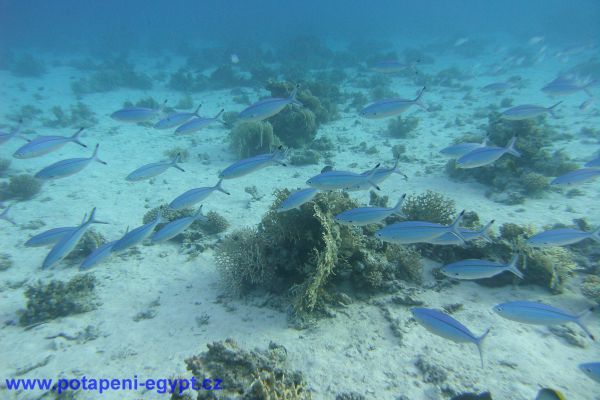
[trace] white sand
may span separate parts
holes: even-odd
[[[579,363],[600,360],[600,346],[585,339],[579,327],[571,326],[588,347],[573,347],[544,327],[527,326],[502,319],[490,310],[498,302],[520,299],[541,300],[578,312],[587,304],[573,281],[564,295],[554,296],[536,286],[489,288],[466,282],[436,292],[419,287],[414,297],[435,308],[454,303],[465,304],[454,316],[479,335],[490,326],[494,327],[484,345],[485,367],[480,368],[476,346],[456,344],[434,336],[410,319],[409,308],[389,303],[385,306],[401,323],[403,339],[395,337],[375,300],[387,300],[387,295],[368,302],[359,301],[338,312],[337,318],[321,320],[316,327],[302,332],[289,328],[284,314],[260,306],[262,297],[230,301],[233,311],[216,302],[221,290],[211,250],[189,262],[173,243],[156,246],[139,246],[140,254],[123,260],[116,256],[90,270],[98,278],[100,306],[92,312],[54,320],[27,331],[13,324],[0,327],[0,377],[13,377],[16,371],[51,357],[49,363],[21,377],[67,377],[128,378],[136,374],[141,378],[163,378],[177,374],[188,376],[183,359],[206,350],[206,343],[232,337],[245,348],[266,348],[271,340],[287,347],[291,369],[303,370],[316,399],[331,399],[339,392],[357,391],[368,398],[391,399],[403,394],[412,399],[442,399],[437,385],[426,383],[413,363],[420,356],[447,371],[449,388],[479,391],[490,390],[496,399],[532,400],[540,385],[561,389],[569,399],[599,399],[599,386],[576,369]],[[15,266],[0,274],[0,320],[16,321],[16,311],[26,305],[22,285],[13,290],[14,283],[70,279],[79,273],[74,267],[57,266],[45,272],[39,269],[48,249],[23,247],[23,243],[35,232],[21,227],[35,220],[45,221],[45,228],[77,224],[92,207],[98,207],[97,218],[111,223],[94,227],[109,239],[119,238],[127,227],[139,226],[145,212],[194,187],[215,185],[218,172],[234,160],[225,143],[228,130],[217,124],[190,137],[177,137],[167,131],[122,124],[108,118],[123,102],[150,96],[176,103],[181,96],[157,83],[151,92],[124,90],[83,96],[82,101],[93,109],[99,122],[81,137],[90,148],[101,142],[100,155],[109,165],[92,164],[78,175],[44,185],[42,192],[30,201],[16,203],[10,215],[21,225],[14,228],[0,220],[0,252],[10,252]],[[600,224],[600,203],[597,183],[584,186],[585,196],[569,199],[557,192],[515,207],[496,203],[484,197],[485,187],[475,183],[459,183],[448,180],[438,151],[464,132],[479,132],[480,119],[459,128],[443,128],[448,120],[470,117],[474,109],[514,97],[514,104],[531,103],[551,106],[555,101],[537,90],[560,70],[569,66],[548,58],[533,68],[518,69],[499,77],[485,76],[471,79],[468,84],[477,87],[518,74],[527,79],[526,89],[512,90],[500,97],[475,90],[476,101],[465,106],[462,92],[435,87],[425,91],[423,102],[442,104],[444,109],[431,116],[417,107],[408,112],[420,118],[416,139],[389,139],[385,134],[388,121],[343,119],[321,127],[318,134],[348,140],[334,158],[338,169],[357,162],[357,170],[367,170],[378,162],[392,164],[391,144],[403,143],[418,162],[401,166],[409,181],[395,175],[382,185],[383,193],[396,200],[402,193],[419,193],[429,189],[441,192],[455,200],[458,208],[477,211],[482,221],[529,223],[539,226],[585,217],[593,226]],[[214,193],[205,203],[205,210],[214,210],[226,216],[234,229],[258,223],[272,200],[273,189],[303,187],[305,179],[319,172],[321,165],[301,167],[274,167],[222,185],[233,194]],[[0,70],[4,114],[15,112],[24,104],[35,104],[47,113],[54,104],[67,109],[76,101],[70,90],[70,78],[80,74],[68,67],[57,67],[40,79],[18,79]],[[597,148],[584,144],[578,134],[582,126],[597,127],[600,118],[596,107],[583,113],[577,108],[587,95],[568,96],[558,110],[559,119],[549,119],[550,125],[575,135],[574,141],[555,144],[583,163]],[[185,174],[172,168],[153,182],[128,183],[123,178],[140,165],[164,159],[163,152],[176,146],[191,147],[192,138],[198,142],[190,151]],[[69,144],[56,153],[33,160],[13,160],[11,172],[33,173],[49,163],[65,158],[87,156],[92,151]],[[220,109],[241,110],[227,90],[194,94],[194,101],[203,103],[202,115],[212,116]],[[100,329],[99,339],[81,344],[61,338],[45,339],[61,332],[74,335],[90,324]],[[454,65],[464,70],[472,67],[473,62],[441,57],[419,68],[428,73]],[[394,91],[409,99],[417,89],[402,78],[394,78]],[[160,298],[156,318],[134,322],[132,318]],[[40,134],[72,135],[74,129],[45,129],[38,120],[28,126]],[[363,141],[378,147],[380,155],[370,156],[349,150]],[[243,189],[254,184],[264,197],[247,208],[249,197]],[[34,399],[40,392],[1,393],[0,398]],[[18,139],[0,148],[0,156],[8,158],[21,143]],[[118,392],[109,398],[140,399],[140,392]],[[596,315],[589,317],[586,324],[600,337]],[[208,325],[197,327],[196,316],[211,315]],[[196,155],[208,152],[211,164],[205,166]],[[353,198],[368,202],[368,192],[351,194]],[[166,398],[150,391],[143,398]],[[428,265],[426,273],[427,283],[432,281]],[[84,398],[102,398],[89,392]],[[426,167],[433,167],[433,174],[425,174]],[[36,92],[44,98],[33,100]],[[173,71],[181,60],[174,60]]]

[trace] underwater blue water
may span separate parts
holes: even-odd
[[[519,400],[557,398],[599,400],[600,178],[600,2],[595,0],[315,1],[150,1],[0,0],[0,399],[64,398],[51,388],[10,389],[28,379],[52,379],[77,398],[170,399],[165,378],[228,378],[206,359],[241,371],[236,382],[225,380],[222,395],[261,400],[276,385],[296,387],[295,399],[451,399],[484,398]],[[155,380],[144,389],[81,387],[82,379]],[[238,358],[205,353],[217,341],[238,354]],[[189,398],[203,398],[207,388],[187,391]]]

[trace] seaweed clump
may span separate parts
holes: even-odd
[[[83,274],[75,277],[67,282],[53,280],[47,284],[38,283],[28,287],[25,292],[27,299],[27,304],[26,309],[20,311],[19,322],[22,326],[26,326],[37,323],[46,321],[65,316],[87,312],[95,309],[97,305],[94,292],[96,283],[95,277],[91,274]]]
[[[152,79],[147,74],[136,71],[135,66],[128,61],[125,57],[114,57],[97,64],[91,63],[86,67],[95,71],[88,77],[82,78],[71,83],[71,88],[75,95],[79,95],[98,92],[107,92],[121,88],[125,88],[147,90],[152,88]]]
[[[334,223],[333,216],[345,210],[356,207],[357,203],[346,194],[337,192],[320,193],[310,202],[303,205],[299,209],[281,213],[275,211],[280,203],[290,195],[289,190],[277,190],[275,194],[276,199],[257,227],[236,231],[225,237],[216,252],[216,261],[225,285],[238,295],[259,288],[281,295],[290,300],[292,316],[301,318],[313,314],[328,315],[328,306],[338,303],[338,290],[340,282],[349,281],[356,287],[367,291],[392,287],[394,281],[405,277],[416,278],[421,268],[419,254],[387,251],[389,245],[379,241],[370,235],[369,227],[356,228]]]
[[[463,181],[471,178],[491,188],[485,195],[499,202],[511,204],[523,203],[525,197],[539,197],[549,189],[548,178],[566,173],[577,168],[577,165],[570,161],[568,156],[562,150],[553,150],[552,146],[559,138],[558,133],[547,125],[543,118],[536,120],[512,121],[504,119],[497,113],[491,113],[488,118],[488,124],[485,128],[486,135],[490,143],[500,146],[505,146],[514,135],[517,139],[515,147],[521,153],[521,157],[505,156],[490,165],[478,168],[468,169],[456,168],[456,160],[450,160],[446,166],[446,172],[452,179]],[[457,142],[470,141],[481,141],[481,139],[467,136],[457,140]]]
[[[408,117],[403,119],[402,116],[396,118],[389,121],[388,126],[388,133],[391,137],[398,138],[404,138],[411,137],[412,132],[418,127],[419,119],[416,117]]]
[[[187,368],[193,375],[201,386],[207,377],[217,377],[222,380],[220,397],[241,400],[257,399],[262,400],[308,400],[312,398],[303,375],[300,371],[294,371],[286,369],[287,350],[282,346],[272,342],[266,350],[254,350],[248,351],[239,347],[233,339],[229,338],[224,341],[207,344],[208,350],[196,356],[191,357],[185,360]],[[214,395],[209,391],[201,388],[198,392],[197,399],[212,399]]]
[[[250,122],[243,122],[235,125],[231,131],[229,136],[230,140],[230,147],[240,159],[260,154],[268,153],[279,146],[281,142],[277,136],[273,132],[273,127],[269,122],[261,121],[254,121]]]
[[[40,191],[42,183],[31,175],[25,174],[20,175],[12,176],[11,177],[8,183],[4,183],[0,185],[0,201],[9,199],[26,200],[30,199]]]
[[[70,108],[69,112],[65,112],[60,106],[56,106],[51,109],[53,115],[53,119],[45,119],[43,123],[45,126],[54,128],[73,127],[90,127],[96,124],[97,120],[94,115],[96,114],[86,105],[84,103],[78,102]]]

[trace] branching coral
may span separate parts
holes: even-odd
[[[19,322],[22,325],[28,325],[74,314],[82,313],[93,310],[97,307],[94,291],[96,283],[94,276],[90,274],[80,275],[67,282],[59,281],[54,280],[47,284],[38,283],[28,287],[25,292],[25,296],[28,298],[26,309],[20,311]]]
[[[221,386],[222,388],[221,395],[229,399],[236,400],[262,399],[267,400],[310,400],[311,396],[301,372],[285,369],[287,350],[281,345],[271,342],[267,350],[258,350],[248,351],[240,348],[233,339],[226,339],[225,341],[208,344],[208,351],[185,360],[187,367],[201,385],[207,377],[217,377],[222,380]],[[198,399],[205,399],[207,391],[201,389],[198,393]]]

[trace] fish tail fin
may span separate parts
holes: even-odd
[[[180,161],[181,163],[181,154],[180,152],[176,154],[176,155],[172,161],[171,164],[171,166],[183,172],[185,172],[185,170],[178,165],[177,165]]]
[[[272,154],[272,161],[277,164],[284,166],[288,166],[287,165],[283,160],[288,156],[289,152],[289,148],[284,148],[284,147],[280,145]]]
[[[599,227],[591,233],[590,238],[595,241],[598,242],[600,242],[600,227]]]
[[[556,107],[562,103],[563,102],[562,100],[558,102],[551,106],[547,109],[550,114],[555,118],[556,118],[556,116],[554,112],[555,107]]]
[[[222,108],[215,116],[214,118],[215,120],[219,118],[224,112],[224,108]]]
[[[8,205],[2,213],[0,213],[0,219],[3,219],[13,225],[17,225],[15,221],[10,217],[8,215],[9,210],[11,209],[12,205]]]
[[[206,221],[209,219],[202,213],[203,205],[200,205],[200,206],[194,215],[194,218],[197,220],[201,220]]]
[[[482,347],[484,339],[486,338],[489,333],[491,329],[491,327],[490,327],[479,337],[477,338],[475,343],[478,349],[478,350],[480,357],[481,365],[482,369],[484,365],[483,356],[483,349]]]
[[[303,106],[303,103],[296,99],[297,93],[300,87],[300,84],[297,84],[291,93],[289,98],[292,104],[294,104],[298,106]]]
[[[591,97],[594,97],[593,93],[589,90],[591,86],[593,86],[597,84],[598,82],[598,80],[594,79],[584,85],[583,89],[586,94]]]
[[[367,182],[377,190],[381,190],[377,183],[372,180],[372,178],[376,172],[376,170],[380,167],[380,163],[377,163],[375,167],[366,174],[366,178]]]
[[[97,209],[95,206],[92,210],[88,219],[85,223],[86,224],[94,224],[92,223],[101,224],[110,224],[107,222],[100,221],[95,218]]]
[[[397,215],[403,216],[403,214],[402,210],[404,201],[406,197],[406,194],[403,194],[398,201],[396,205],[395,205],[393,209],[393,213]]]
[[[428,111],[428,107],[420,101],[423,94],[426,89],[425,85],[419,92],[417,96],[414,100],[413,102],[422,108],[426,111]]]
[[[465,210],[462,210],[455,220],[452,223],[449,227],[451,232],[464,243],[466,243],[466,241],[459,229],[460,228],[459,226],[465,213]]]
[[[398,156],[395,160],[394,167],[393,165],[392,172],[401,175],[403,178],[408,179],[408,176],[399,170],[398,165],[399,167],[399,161],[400,157]]]
[[[487,232],[495,222],[495,220],[492,220],[482,228],[481,229],[479,232],[479,236],[485,240],[487,242],[491,243],[492,241]]]
[[[513,258],[509,264],[507,270],[509,271],[521,279],[525,279],[523,273],[519,270],[517,266],[519,258],[519,254],[518,253],[513,256]]]
[[[202,104],[199,104],[193,113],[196,117],[199,117],[199,114],[198,113],[200,109],[202,106]]]
[[[488,146],[487,145],[489,141],[489,136],[486,135],[483,140],[481,144],[482,147]]]
[[[98,157],[99,143],[97,143],[95,147],[94,152],[92,156],[92,159],[102,164],[107,165],[107,162],[106,162],[102,160]]]
[[[221,191],[222,192],[228,195],[230,195],[230,192],[226,191],[222,186],[223,179],[220,179],[216,185],[214,186],[215,190]]]
[[[86,145],[79,140],[80,136],[84,129],[84,127],[82,127],[71,137],[71,141],[83,147],[86,147],[87,149],[87,145]]]
[[[157,214],[154,223],[158,225],[163,219],[162,212],[163,211],[159,208],[157,212]]]
[[[507,145],[506,148],[507,153],[508,153],[517,157],[521,157],[521,153],[517,150],[514,148],[516,141],[516,136],[513,136]]]
[[[589,330],[582,322],[581,320],[589,314],[595,310],[595,307],[590,307],[576,316],[575,320],[573,322],[580,326],[581,329],[594,341],[595,341],[595,337]]]

